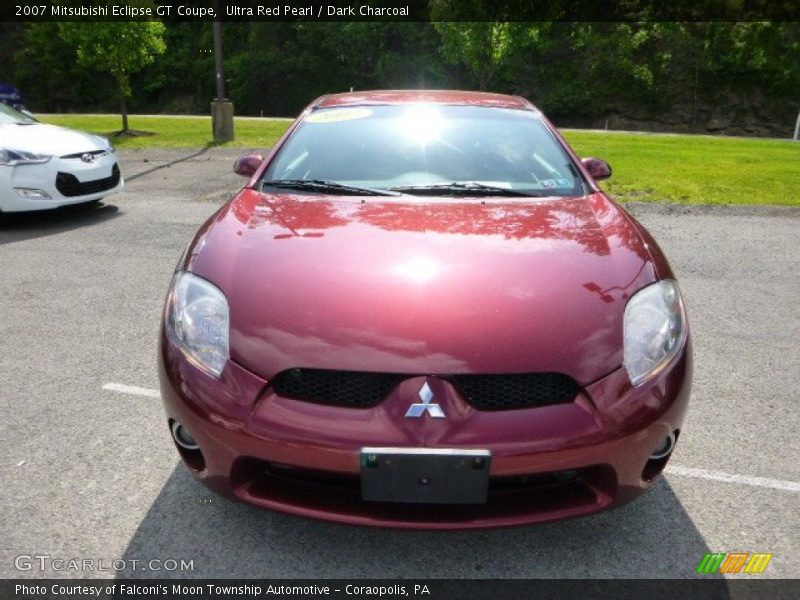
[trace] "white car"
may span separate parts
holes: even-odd
[[[105,138],[73,130],[42,123],[0,102],[0,212],[30,211],[55,208],[66,205],[93,202],[122,190],[123,182],[114,148]]]

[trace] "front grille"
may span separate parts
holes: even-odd
[[[572,402],[579,391],[579,386],[571,377],[558,373],[522,373],[516,374],[469,375],[456,375],[447,378],[456,388],[465,400],[478,410],[504,410],[539,407],[554,404]]]
[[[56,176],[56,188],[64,196],[69,197],[82,196],[102,192],[114,188],[119,184],[120,178],[120,171],[116,162],[113,167],[111,176],[106,178],[83,182],[80,182],[73,174],[60,172]]]
[[[436,377],[449,381],[464,399],[476,409],[486,411],[531,408],[572,402],[580,390],[578,384],[569,376],[557,373],[522,373],[510,374],[441,375]],[[273,391],[283,397],[331,405],[356,408],[368,408],[376,406],[392,392],[402,381],[420,375],[410,374],[383,373],[295,368],[280,373],[272,382]]]
[[[272,386],[275,392],[284,397],[339,406],[359,408],[367,408],[375,406],[393,391],[408,375],[394,374],[295,368],[282,372],[274,380]]]

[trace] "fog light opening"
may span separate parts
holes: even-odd
[[[206,466],[205,458],[196,441],[186,427],[174,420],[170,420],[169,425],[172,437],[176,445],[178,451],[185,464],[192,470],[196,472],[202,472]]]
[[[45,191],[40,189],[26,188],[14,188],[17,194],[22,197],[29,200],[50,200],[51,196]]]
[[[659,448],[654,451],[646,463],[642,473],[642,479],[647,482],[653,481],[662,473],[668,462],[675,447],[679,434],[679,430],[675,430],[666,437]]]
[[[675,445],[676,437],[675,432],[671,432],[665,439],[660,447],[651,454],[650,459],[653,460],[657,460],[662,459],[670,455],[673,450]]]
[[[186,427],[174,420],[171,425],[171,430],[173,438],[178,445],[186,450],[195,451],[199,451],[199,446]]]

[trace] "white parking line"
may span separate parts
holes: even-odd
[[[800,492],[800,482],[759,477],[746,476],[702,469],[670,465],[664,470],[667,474],[749,486],[774,489],[792,492]],[[116,383],[105,383],[101,389],[132,395],[159,398],[160,394],[158,390]]]
[[[665,470],[667,474],[704,479],[721,482],[736,484],[794,492],[800,492],[800,482],[797,482],[767,478],[746,476],[702,469],[669,465]]]
[[[102,389],[121,393],[125,394],[142,396],[156,398],[160,398],[160,392],[154,389],[132,386],[116,383],[107,383],[102,386]]]

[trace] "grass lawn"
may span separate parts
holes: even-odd
[[[116,147],[128,149],[147,148],[173,148],[188,147],[197,148],[216,144],[212,142],[211,118],[202,116],[180,117],[141,116],[131,115],[129,119],[129,127],[134,130],[152,133],[152,135],[116,138],[112,140]],[[222,145],[229,147],[268,148],[282,135],[292,121],[291,119],[270,119],[236,118],[235,123],[236,141]],[[48,114],[35,116],[45,122],[85,131],[109,137],[121,128],[121,117],[117,115],[59,115]]]
[[[612,178],[602,183],[605,189],[621,200],[658,201],[693,204],[743,204],[800,205],[800,141],[680,135],[630,134],[576,131],[566,131],[565,136],[580,156],[593,156],[607,160],[614,170]]]
[[[580,155],[606,159],[614,169],[614,176],[602,185],[620,200],[659,201],[693,204],[745,204],[800,205],[800,142],[773,140],[680,135],[630,134],[565,130],[566,137]],[[155,135],[114,140],[115,145],[121,148],[178,147],[202,147],[211,144],[211,117],[147,117],[132,115],[130,119],[130,128],[151,132]],[[226,147],[269,148],[287,128],[291,120],[238,118],[235,123],[236,139]],[[120,127],[120,117],[113,115],[40,115],[43,121],[108,136]]]

